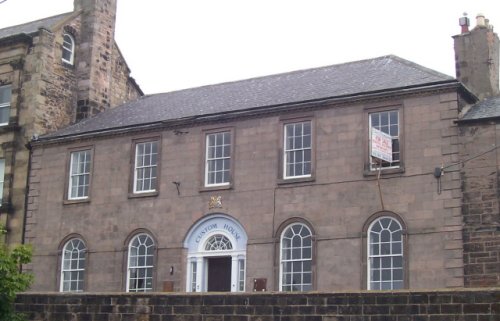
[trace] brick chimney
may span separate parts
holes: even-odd
[[[454,40],[456,71],[456,77],[480,99],[500,94],[499,83],[499,37],[493,30],[493,26],[489,25],[489,21],[482,14],[478,14],[476,18],[476,25],[472,30],[468,31],[468,18],[464,17],[459,19],[459,23],[462,29],[462,33],[458,35],[453,36]]]
[[[76,65],[76,71],[78,83],[76,121],[92,116],[110,107],[112,68],[111,64],[113,52],[116,14],[117,0],[74,0],[74,11],[82,11],[81,18],[81,32],[80,43],[77,44],[76,54],[78,58]]]

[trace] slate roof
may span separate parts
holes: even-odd
[[[97,132],[189,118],[255,109],[263,109],[276,106],[340,97],[344,97],[397,89],[417,87],[431,84],[450,83],[458,83],[454,78],[426,68],[398,57],[390,55],[371,59],[256,78],[164,93],[144,96],[137,100],[105,111],[93,117],[53,133],[41,137],[41,140]]]
[[[21,34],[27,34],[27,35],[35,33],[41,28],[45,28],[46,29],[51,30],[52,26],[56,24],[63,19],[69,17],[74,12],[66,13],[50,17],[34,21],[19,25],[7,27],[7,28],[0,29],[0,39]]]
[[[465,114],[461,121],[468,121],[486,119],[500,117],[500,95],[495,97],[491,97],[487,98],[471,107],[469,111]]]

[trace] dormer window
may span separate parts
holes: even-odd
[[[70,34],[66,33],[65,33],[63,37],[62,59],[63,62],[72,65],[74,64],[74,57],[75,43],[74,39]]]

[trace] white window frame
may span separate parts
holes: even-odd
[[[0,86],[0,91],[4,91],[4,89],[7,93],[6,97],[8,98],[4,101],[0,101],[0,111],[4,110],[5,109],[7,110],[6,115],[7,115],[7,119],[3,121],[2,121],[1,117],[0,120],[0,126],[4,126],[9,124],[10,114],[11,101],[12,89],[11,85],[7,85],[3,86]],[[3,114],[0,112],[0,116]]]
[[[135,152],[133,192],[137,194],[144,193],[148,193],[157,191],[158,187],[158,174],[159,152],[159,141],[155,140],[155,141],[140,142],[136,143],[135,148]],[[146,177],[143,171],[149,170],[149,175],[150,176]],[[138,189],[139,185],[139,178],[142,182],[142,189]],[[150,153],[145,153],[148,145]],[[153,152],[154,145],[156,145],[156,152]],[[142,160],[142,164],[139,166],[139,160]],[[145,185],[149,185],[149,188],[145,188],[144,189]],[[139,153],[141,149],[142,146],[143,153]],[[141,179],[139,173],[143,173]],[[145,184],[146,180],[150,184]],[[152,184],[153,179],[156,183]]]
[[[91,168],[92,166],[92,151],[89,149],[85,150],[82,150],[71,152],[70,157],[69,179],[68,194],[68,200],[79,200],[88,199],[90,191]],[[78,189],[82,186],[87,186],[86,193],[80,197],[78,194]],[[73,184],[76,180],[76,184],[75,186],[77,191],[76,196],[72,193],[73,188]],[[84,166],[83,171],[81,171],[80,164],[88,162],[87,166]],[[81,160],[80,156],[83,156],[83,161]],[[76,165],[79,168],[75,168]],[[83,179],[83,182],[80,181]]]
[[[313,270],[312,266],[313,260],[313,247],[312,232],[307,225],[300,223],[292,223],[285,228],[281,234],[280,241],[280,262],[279,285],[279,290],[282,291],[292,292],[297,291],[311,291],[313,288]],[[291,229],[295,236],[299,235],[292,229],[299,226],[301,229],[299,232],[303,229],[307,230],[310,241],[310,246],[303,246],[303,239],[306,238],[301,236],[301,247],[300,245],[301,258],[296,259],[292,258],[285,258],[283,254],[284,252],[284,242],[285,234]],[[287,263],[292,263],[292,268],[295,262],[300,263],[302,268],[300,273],[302,282],[297,284],[293,284],[293,267],[291,271],[285,271],[285,267]],[[310,273],[310,282],[308,283],[303,282],[304,272]],[[291,274],[291,283],[289,284],[284,281],[285,273]],[[310,271],[304,271],[303,264],[308,261],[310,262]],[[304,249],[310,249],[310,257],[304,258]],[[293,253],[293,237],[290,241],[291,247],[289,248],[291,253]],[[300,286],[300,290],[294,290],[292,286]],[[288,287],[289,285],[291,289],[284,289],[284,287]]]
[[[190,262],[190,283],[191,287],[189,292],[197,292],[197,261],[195,260],[191,261]]]
[[[404,252],[404,241],[403,228],[400,222],[392,216],[381,216],[372,222],[368,229],[367,236],[367,289],[372,290],[392,290],[404,288],[405,279]],[[388,230],[390,233],[390,242],[382,242],[380,235],[378,237],[378,242],[373,242],[373,246],[377,246],[378,250],[376,254],[373,254],[372,241],[373,236],[372,231],[376,224],[380,224],[383,230]],[[377,270],[379,274],[378,280],[373,281],[379,284],[379,288],[374,288],[372,284],[372,269]],[[382,254],[382,244],[389,244],[390,253]],[[394,280],[394,273],[397,269],[401,271],[401,280]],[[382,260],[390,260],[390,268],[384,269]],[[400,232],[400,241],[393,241],[393,234]],[[394,244],[399,243],[399,245],[400,253],[393,253]],[[391,220],[389,224],[386,228],[380,222],[385,219]],[[373,260],[376,260],[380,258],[379,268],[373,267]],[[397,267],[394,266],[396,257],[400,258],[401,265]],[[384,270],[390,271],[390,278],[386,279],[384,277]],[[390,284],[390,288],[382,288],[383,283]],[[397,224],[397,229],[392,230],[388,229],[393,226],[393,224]],[[395,287],[396,281],[401,286]]]
[[[3,197],[5,174],[5,159],[0,159],[0,208],[2,205]]]
[[[84,291],[85,270],[86,262],[86,255],[87,249],[85,243],[82,239],[75,238],[68,241],[64,246],[62,251],[61,262],[60,291],[61,292],[80,292]],[[76,288],[72,288],[72,287],[76,280]],[[70,245],[73,246],[71,250],[67,249]],[[76,260],[76,267],[72,267],[73,264]],[[69,289],[64,286],[69,283]],[[72,256],[76,253],[76,258]],[[74,275],[77,278],[73,279]],[[81,244],[83,247],[79,248]]]
[[[238,291],[240,292],[244,292],[245,290],[245,284],[246,276],[245,278],[246,266],[246,260],[243,258],[239,258],[238,261],[238,276],[237,280],[238,284]]]
[[[74,37],[70,34],[69,33],[65,33],[63,34],[62,55],[62,61],[68,64],[73,65],[74,63],[75,43]],[[69,52],[70,58],[69,56],[69,60],[64,58],[64,54],[65,52]]]
[[[311,120],[304,120],[306,121],[290,122],[284,123],[283,134],[283,179],[307,178],[312,176],[313,157],[312,152],[313,140],[312,129],[313,124]],[[306,172],[305,165],[309,162],[309,174],[290,175],[287,164],[302,164],[302,172]],[[309,146],[304,146],[304,137],[307,137],[308,135],[304,135],[304,125],[309,124]],[[287,147],[288,138],[289,132],[292,128],[294,132],[290,136],[293,141],[293,145],[296,145],[300,139],[300,147],[293,146]],[[296,136],[295,133],[297,126],[300,126],[302,132],[300,136]],[[302,160],[298,162],[294,161],[297,154],[301,154]],[[304,160],[306,152],[309,152],[309,161]],[[292,154],[293,156],[293,162],[291,162]]]
[[[232,131],[228,130],[227,131],[213,132],[206,134],[205,149],[205,187],[209,187],[224,186],[230,185],[231,181],[231,170],[232,142],[233,140],[232,135]],[[220,183],[214,182],[210,182],[210,174],[214,173],[214,181],[217,181],[216,176],[217,172],[222,172],[223,177],[223,181]],[[217,162],[221,160],[223,165],[222,169],[217,168]],[[217,144],[218,138],[222,134],[222,144]],[[214,145],[210,145],[210,137],[214,137]],[[217,149],[221,147],[222,155],[217,155]],[[224,162],[228,161],[230,167],[225,168]],[[229,143],[226,142],[225,137],[226,133],[229,137]],[[210,164],[214,164],[215,169],[211,170],[210,168]],[[211,155],[210,150],[213,149],[213,155]],[[229,149],[227,154],[226,149]]]
[[[145,233],[141,233],[134,236],[129,243],[128,250],[127,269],[126,292],[149,292],[153,291],[154,285],[154,275],[155,243],[153,239],[149,234]],[[133,282],[131,281],[133,268],[137,270],[137,271],[142,270],[147,274],[142,280],[144,284],[142,288],[131,288]],[[146,248],[145,254],[142,256],[144,260],[144,264],[132,264],[132,247],[137,248],[137,252],[142,245]],[[146,243],[148,239],[152,242],[148,247]],[[138,262],[141,256],[139,254],[135,256]],[[148,258],[152,259],[151,260],[151,264],[146,263]],[[151,281],[151,285],[149,288],[147,285],[149,280]],[[137,246],[133,243],[137,241],[139,243]],[[146,237],[144,241],[139,238]],[[136,279],[138,280],[141,278],[137,277]]]
[[[401,118],[399,109],[389,109],[391,110],[386,110],[370,112],[368,116],[369,122],[369,154],[370,170],[373,171],[378,170],[380,166],[379,163],[374,162],[370,154],[371,150],[372,120],[372,116],[387,113],[387,117],[388,121],[387,125],[383,125],[384,127],[383,129],[381,124],[373,127],[387,134],[391,135],[393,144],[393,150],[395,145],[396,140],[399,148],[400,149],[396,152],[393,151],[393,160],[395,155],[399,156],[399,160],[391,162],[382,161],[382,169],[393,169],[401,167],[401,138],[400,140],[401,132],[401,123],[400,125]],[[391,113],[395,112],[397,116],[397,124],[392,123],[391,117]],[[396,125],[397,127],[397,135],[392,135],[389,131],[391,130],[390,127]]]

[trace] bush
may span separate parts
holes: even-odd
[[[32,250],[30,246],[23,245],[19,245],[11,249],[4,245],[0,245],[0,321],[12,321],[23,320],[23,316],[14,312],[14,303],[17,293],[27,290],[33,279],[32,274],[21,273],[21,265],[29,263],[31,260]]]

